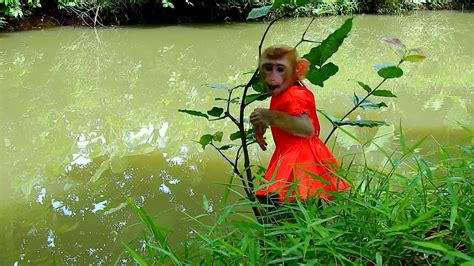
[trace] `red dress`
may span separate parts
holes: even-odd
[[[316,108],[313,93],[303,86],[292,86],[278,95],[271,97],[270,110],[281,111],[296,116],[306,113],[311,120],[314,128],[314,132],[313,136],[308,138],[295,136],[284,131],[274,126],[271,127],[272,134],[276,147],[264,177],[271,184],[256,192],[256,196],[264,196],[270,193],[277,193],[281,202],[286,200],[293,201],[296,194],[303,200],[309,197],[318,196],[321,198],[330,199],[332,197],[323,191],[336,191],[343,190],[349,187],[347,183],[333,174],[338,165],[337,161],[326,146],[319,138],[319,132],[320,128],[316,112]]]

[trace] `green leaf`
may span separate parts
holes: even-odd
[[[373,96],[390,97],[398,97],[391,92],[392,91],[385,90],[377,90],[372,93]]]
[[[222,146],[217,149],[222,150],[227,150],[232,148],[238,145],[231,144],[227,144],[227,145]]]
[[[254,101],[262,101],[266,99],[271,96],[267,93],[259,93],[257,94],[251,94],[246,96],[245,99],[245,104],[247,105]]]
[[[377,104],[370,101],[366,99],[358,106],[364,109],[380,109],[382,107],[389,107],[383,102]]]
[[[419,215],[417,218],[410,222],[410,227],[413,227],[421,223],[430,218],[436,213],[437,209],[435,208],[432,209]]]
[[[206,85],[212,88],[223,90],[228,90],[232,89],[232,88],[226,85],[217,83],[210,83]]]
[[[323,110],[318,108],[317,111],[318,112],[320,113],[333,124],[337,123],[335,122],[340,120],[337,119],[337,118],[327,113]]]
[[[253,8],[248,15],[246,19],[248,20],[253,19],[259,18],[265,16],[271,11],[272,7],[271,5],[267,5],[269,6],[265,6],[257,8]]]
[[[240,97],[236,97],[229,100],[226,98],[221,98],[217,97],[219,98],[214,98],[214,100],[219,101],[223,101],[228,102],[234,104],[239,104]]]
[[[202,136],[201,137],[199,141],[199,142],[202,146],[202,147],[204,150],[206,146],[213,140],[214,136],[210,134],[206,134]]]
[[[309,0],[296,0],[296,4],[299,8],[299,6],[303,6],[309,3],[311,1]]]
[[[233,133],[229,136],[229,137],[231,141],[235,140],[240,138],[240,131],[238,131]]]
[[[203,194],[202,201],[203,207],[206,212],[209,212],[209,202],[205,194]]]
[[[307,79],[313,84],[322,87],[324,86],[324,81],[328,80],[329,78],[337,73],[339,69],[336,65],[332,63],[328,63],[318,69],[317,67],[310,69],[310,70],[306,76]]]
[[[142,257],[131,248],[129,246],[122,242],[122,244],[126,250],[128,252],[138,265],[143,266],[147,266],[148,264],[144,261]]]
[[[348,120],[344,121],[334,121],[335,124],[339,126],[344,126],[348,125],[350,126],[369,127],[388,126],[388,124],[384,121],[365,120],[357,120],[351,121]]]
[[[400,68],[396,66],[391,66],[387,67],[384,67],[377,71],[378,75],[383,78],[387,79],[398,78],[402,76],[403,74],[403,70]]]
[[[203,117],[207,119],[209,119],[209,116],[201,112],[192,110],[180,109],[177,111],[184,113],[194,116]]]
[[[425,59],[426,58],[426,54],[423,50],[419,49],[411,49],[408,53],[408,55],[403,58],[405,61],[414,62],[419,62]]]
[[[448,252],[448,249],[439,244],[431,242],[425,241],[410,241],[413,243],[420,246],[436,250],[440,251],[445,253]]]
[[[216,132],[213,136],[213,140],[216,141],[221,142],[223,136],[223,132],[221,131]]]
[[[260,76],[256,78],[252,81],[252,88],[256,91],[262,93],[266,93],[268,91],[265,83],[263,79]]]
[[[450,230],[452,230],[457,217],[458,209],[458,200],[456,191],[451,181],[449,179],[447,183],[448,186],[449,198],[451,202],[451,206],[450,217],[449,222],[450,220]]]
[[[275,10],[279,8],[283,5],[286,4],[290,4],[288,3],[292,0],[275,0],[272,6],[272,10]]]
[[[382,266],[383,264],[383,260],[382,256],[380,252],[376,252],[376,265],[378,266]]]
[[[368,85],[364,83],[359,81],[358,83],[360,87],[361,87],[366,91],[369,93],[372,91],[371,87]]]
[[[426,57],[422,55],[409,55],[404,58],[405,61],[414,62],[419,62],[425,59]]]
[[[222,108],[217,107],[213,107],[211,110],[207,111],[207,114],[211,116],[218,117],[223,113],[224,109]]]
[[[338,49],[342,44],[344,40],[348,35],[352,28],[352,18],[349,18],[344,22],[342,26],[331,34],[324,40],[323,40],[321,44],[311,49],[309,53],[302,57],[306,59],[310,62],[312,66],[322,66]]]
[[[389,67],[393,67],[397,65],[395,65],[390,63],[391,64],[380,64],[373,67],[376,72],[377,70],[377,72],[382,69],[385,68]]]

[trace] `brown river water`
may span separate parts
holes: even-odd
[[[189,230],[185,213],[192,216],[205,212],[213,213],[219,206],[224,188],[231,175],[231,169],[215,150],[204,150],[195,142],[202,134],[223,131],[225,141],[236,130],[230,122],[207,123],[205,119],[178,113],[178,109],[210,110],[215,104],[222,107],[222,102],[214,102],[214,98],[227,96],[224,91],[208,87],[207,83],[218,83],[233,86],[247,81],[256,63],[258,42],[265,28],[265,23],[211,24],[168,26],[89,28],[60,27],[45,30],[0,34],[0,155],[1,160],[0,189],[0,265],[49,264],[54,260],[60,264],[99,264],[128,263],[126,257],[121,258],[122,245],[138,237],[143,228],[137,216],[126,203],[125,198],[129,197],[146,209],[159,225],[173,230],[170,236],[171,242],[178,243]],[[360,150],[365,140],[376,139],[363,145],[369,163],[378,164],[380,156],[376,145],[384,147],[396,147],[400,123],[407,141],[414,142],[428,134],[428,145],[419,152],[430,158],[435,144],[452,145],[462,143],[467,135],[460,124],[473,128],[474,64],[474,14],[454,12],[421,12],[407,17],[364,15],[355,17],[353,31],[337,53],[331,60],[340,67],[339,73],[322,88],[311,87],[315,95],[318,108],[339,117],[352,107],[352,92],[363,93],[355,81],[375,85],[379,80],[372,66],[384,63],[397,63],[397,56],[389,45],[380,41],[383,36],[399,37],[409,48],[422,48],[429,57],[421,63],[403,65],[405,74],[402,78],[388,82],[384,88],[392,91],[398,98],[382,98],[389,107],[379,110],[359,110],[353,118],[384,120],[391,125],[375,129],[347,128],[360,142],[341,133],[331,145],[337,158]],[[310,19],[303,18],[280,21],[269,34],[266,45],[278,43],[296,44]],[[343,23],[345,17],[329,17],[316,20],[307,37],[314,40],[321,40]],[[251,147],[252,163],[266,165],[272,150],[271,145],[266,153]],[[322,136],[327,136],[331,125],[322,119]],[[303,44],[299,52],[306,53],[311,47]],[[203,196],[208,200],[207,210],[203,209]],[[267,100],[254,106],[268,106]]]

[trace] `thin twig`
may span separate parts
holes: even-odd
[[[301,39],[295,47],[295,49],[302,43],[305,41],[306,41],[305,38],[306,34],[308,31],[311,25],[314,21],[317,18],[315,17],[314,16],[306,28],[301,38]]]
[[[370,96],[388,79],[385,78],[377,85],[375,89],[374,89],[369,93],[360,101],[349,111],[338,121],[342,121],[346,118],[355,110]],[[329,139],[338,127],[336,123],[335,125],[333,122],[333,127],[331,131],[324,141],[325,145],[327,143]]]
[[[216,149],[220,154],[230,165],[234,167],[235,166],[233,162],[223,153],[220,149],[211,142],[210,145]]]

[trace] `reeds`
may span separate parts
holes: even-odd
[[[176,264],[232,265],[237,264],[254,265],[302,263],[306,265],[333,264],[390,265],[425,264],[460,264],[471,265],[474,256],[473,205],[474,201],[473,190],[474,149],[472,145],[459,145],[454,147],[438,146],[439,159],[430,163],[415,151],[422,141],[408,147],[400,133],[400,149],[391,152],[384,150],[385,158],[384,163],[376,167],[370,166],[364,162],[358,164],[353,161],[339,170],[337,174],[351,184],[352,190],[333,194],[334,201],[325,201],[320,205],[318,199],[282,204],[275,208],[271,205],[250,202],[238,192],[242,190],[230,182],[226,188],[226,196],[230,191],[242,198],[229,204],[224,196],[223,208],[218,212],[188,218],[195,222],[194,232],[177,247],[169,247],[166,237],[143,210],[129,200],[149,230],[151,237],[145,237],[145,250],[139,254],[127,246],[127,251],[140,265],[169,263]],[[261,209],[268,209],[267,222],[263,224],[257,222],[249,209],[256,204]],[[214,222],[210,224],[200,221],[204,217],[212,216]]]

